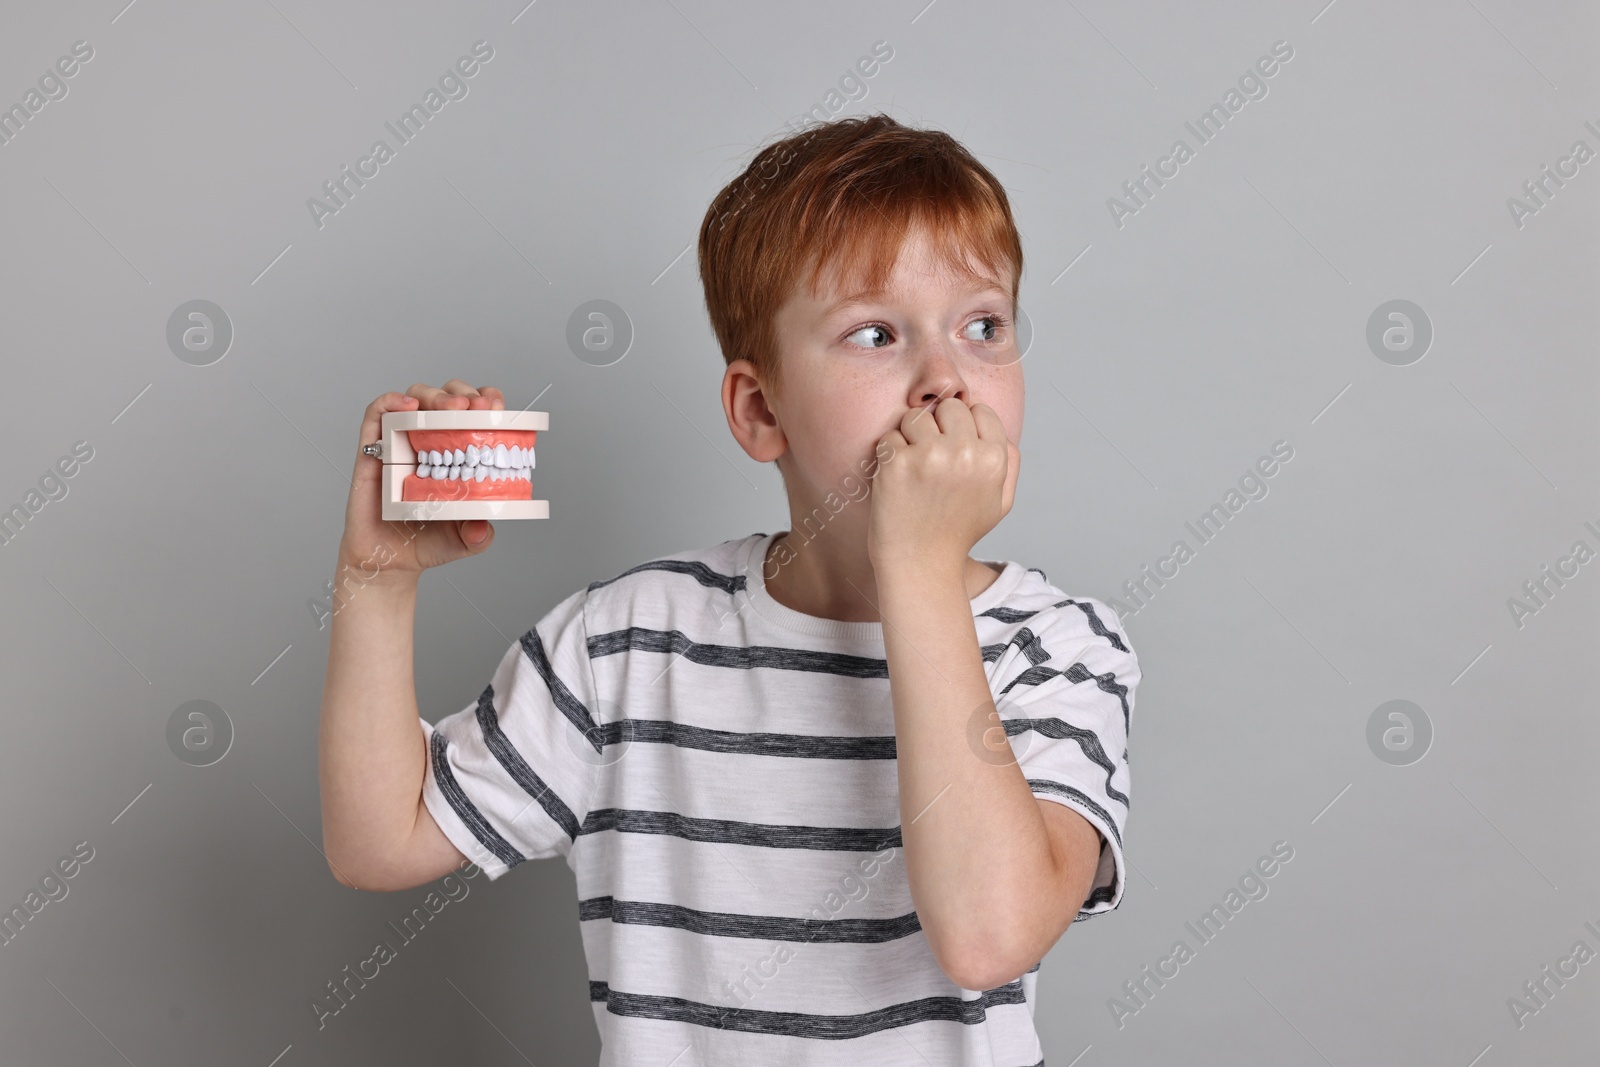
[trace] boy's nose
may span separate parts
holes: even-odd
[[[954,395],[968,403],[968,390],[953,361],[945,351],[936,349],[927,353],[908,400],[909,405],[915,407],[926,407]]]

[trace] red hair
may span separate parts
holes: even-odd
[[[944,131],[906,127],[883,113],[810,125],[759,150],[743,173],[716,194],[701,225],[698,245],[699,267],[709,317],[726,363],[749,358],[769,395],[777,396],[779,346],[773,321],[802,278],[814,295],[823,270],[835,266],[848,293],[883,289],[893,269],[903,240],[914,228],[926,226],[938,255],[964,275],[976,278],[967,257],[983,266],[1003,288],[1008,270],[1014,309],[1023,265],[1021,242],[1004,189],[994,175]]]

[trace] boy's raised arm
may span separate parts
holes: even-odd
[[[413,667],[413,633],[418,583],[422,570],[485,550],[493,540],[493,527],[483,520],[392,523],[380,519],[381,460],[358,452],[334,582],[334,608],[319,731],[319,763],[325,856],[337,881],[354,888],[393,891],[433,881],[467,859],[443,834],[421,801],[427,755],[415,694]],[[406,394],[386,393],[367,407],[359,436],[360,445],[379,440],[382,414],[389,411],[504,409],[503,394],[492,386],[480,391],[454,378],[440,389],[416,383]]]

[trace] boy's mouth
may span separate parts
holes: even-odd
[[[534,465],[534,448],[537,431],[485,430],[408,430],[406,434],[417,456],[417,470],[403,479],[401,494],[402,501],[532,500],[531,471]]]

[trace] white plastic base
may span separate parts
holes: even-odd
[[[549,500],[528,500],[506,501],[485,500],[452,502],[430,501],[387,501],[383,503],[382,518],[386,521],[459,521],[464,520],[545,519],[549,517]]]
[[[406,501],[401,499],[402,484],[407,476],[416,471],[416,457],[405,431],[417,429],[468,430],[548,430],[548,416],[546,412],[508,411],[416,411],[385,413],[381,422],[383,471],[381,487],[381,518],[385,521],[457,521],[472,520],[545,519],[549,518],[549,500]]]

